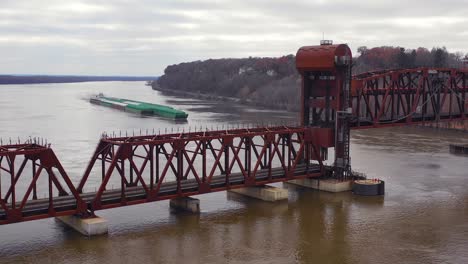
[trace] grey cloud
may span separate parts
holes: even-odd
[[[167,0],[92,0],[70,1],[48,0],[3,0],[0,12],[0,56],[9,63],[0,65],[0,73],[108,74],[160,75],[167,65],[189,60],[228,57],[263,56],[277,56],[294,53],[302,45],[317,44],[324,31],[326,37],[338,42],[348,43],[354,50],[359,46],[398,45],[410,48],[440,46],[445,46],[450,50],[468,52],[467,18],[468,6],[465,0],[391,1],[307,0],[299,1],[261,0],[240,1],[190,0],[181,1]]]

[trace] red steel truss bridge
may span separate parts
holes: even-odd
[[[30,140],[23,144],[9,144],[0,146],[0,224],[6,224],[58,216],[71,215],[90,217],[98,210],[163,200],[231,189],[304,178],[318,177],[327,173],[334,177],[345,178],[350,177],[349,147],[350,129],[374,128],[466,119],[468,104],[468,70],[430,68],[400,69],[372,72],[351,76],[352,55],[348,45],[329,45],[301,47],[296,56],[297,68],[302,77],[300,126],[283,126],[122,137],[114,137],[103,135],[80,181],[74,184],[49,145]],[[334,148],[334,162],[332,167],[325,166],[329,148]],[[46,193],[46,197],[40,197],[37,193]]]

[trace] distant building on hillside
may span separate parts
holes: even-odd
[[[464,59],[462,59],[463,66],[467,68],[468,68],[468,54],[467,57],[466,55]]]

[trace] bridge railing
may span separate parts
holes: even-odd
[[[130,137],[103,137],[96,150],[77,189],[83,193],[88,183],[100,182],[92,203],[93,210],[117,206],[198,194],[238,187],[243,187],[304,177],[319,176],[323,169],[322,161],[310,161],[315,157],[321,156],[319,148],[315,147],[310,137],[305,136],[306,128],[290,127],[271,127],[265,128],[241,129]]]

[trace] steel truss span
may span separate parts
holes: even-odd
[[[50,147],[31,142],[32,143],[0,146],[0,224],[4,224],[29,220],[34,220],[49,217],[76,214],[86,214],[86,205],[74,186],[58,159]]]
[[[351,93],[353,116],[350,122],[352,128],[378,127],[410,124],[414,123],[447,121],[465,119],[468,113],[468,71],[457,69],[433,68],[416,68],[364,73],[353,77]]]
[[[225,190],[232,188],[246,187],[322,175],[325,169],[321,159],[319,150],[308,129],[297,127],[271,127],[267,128],[243,129],[115,138],[102,137],[79,184],[75,187],[51,149],[37,144],[27,144],[2,146],[0,150],[0,165],[3,172],[2,183],[9,186],[8,191],[1,194],[0,224],[4,224],[63,215],[79,214],[83,217],[91,216],[97,210]],[[11,178],[11,182],[5,183],[5,178]],[[21,160],[19,169],[14,165]],[[46,197],[37,196],[44,192]]]
[[[351,78],[351,51],[347,45],[333,45],[326,42],[320,46],[310,46],[299,49],[296,59],[296,66],[302,78],[300,127],[284,126],[125,137],[111,137],[103,135],[81,179],[76,182],[72,181],[49,145],[30,140],[23,144],[11,144],[0,146],[0,225],[57,216],[72,215],[91,217],[98,210],[225,190],[304,178],[318,177],[328,173],[339,179],[347,179],[351,172],[349,141],[349,129],[369,128],[466,119],[468,104],[468,72],[463,70],[430,68],[404,69],[364,73]],[[335,148],[335,161],[332,168],[324,166],[329,148]]]

